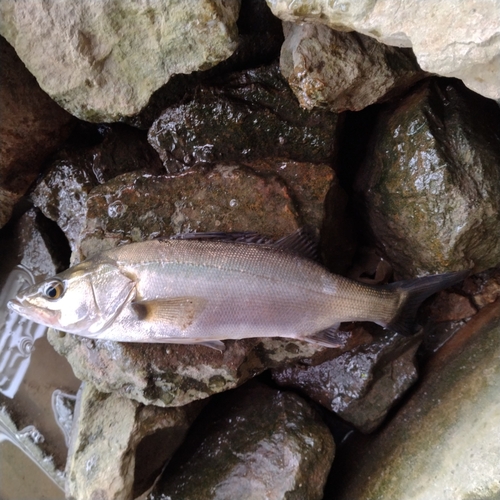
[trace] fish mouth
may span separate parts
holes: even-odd
[[[17,299],[13,298],[8,301],[7,306],[10,310],[14,312],[22,315],[23,313],[23,306],[21,302]]]
[[[57,320],[58,315],[53,311],[42,310],[35,308],[30,304],[24,304],[23,301],[16,298],[8,300],[7,306],[10,310],[28,319],[41,324],[49,327],[54,326]]]

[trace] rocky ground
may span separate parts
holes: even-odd
[[[500,496],[500,109],[495,99],[500,99],[500,2],[434,1],[413,7],[396,0],[345,2],[307,1],[148,2],[12,2],[0,0],[0,61],[1,67],[0,244],[4,258],[1,280],[16,261],[41,279],[112,246],[196,231],[256,231],[275,240],[307,225],[319,237],[322,262],[333,272],[376,285],[441,272],[471,269],[466,281],[426,301],[419,312],[420,331],[408,338],[371,324],[342,324],[338,349],[280,338],[227,341],[224,353],[203,346],[125,343],[86,339],[50,329],[48,339],[56,352],[67,358],[81,385],[66,449],[46,436],[44,447],[65,482],[65,495],[75,499],[318,499],[492,499]]]

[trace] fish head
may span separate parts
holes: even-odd
[[[108,326],[135,294],[135,282],[130,278],[122,274],[117,266],[107,262],[100,262],[94,259],[90,259],[55,276],[20,291],[15,298],[8,302],[8,307],[15,312],[33,321],[43,325],[68,332],[92,337]]]

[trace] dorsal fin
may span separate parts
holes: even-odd
[[[214,240],[226,242],[241,243],[272,246],[313,260],[319,260],[318,247],[318,242],[311,229],[307,228],[301,228],[290,234],[276,241],[268,237],[263,236],[256,232],[216,232],[186,233],[173,236],[172,239],[195,240]]]
[[[248,231],[246,232],[202,232],[184,233],[172,236],[171,239],[193,240],[214,240],[226,242],[232,242],[252,244],[272,245],[275,241],[268,237],[263,236],[256,232]]]

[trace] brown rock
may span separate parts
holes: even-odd
[[[471,303],[468,297],[453,292],[441,291],[431,305],[431,313],[434,321],[440,322],[443,321],[456,321],[468,318],[472,316],[476,313],[476,310]]]

